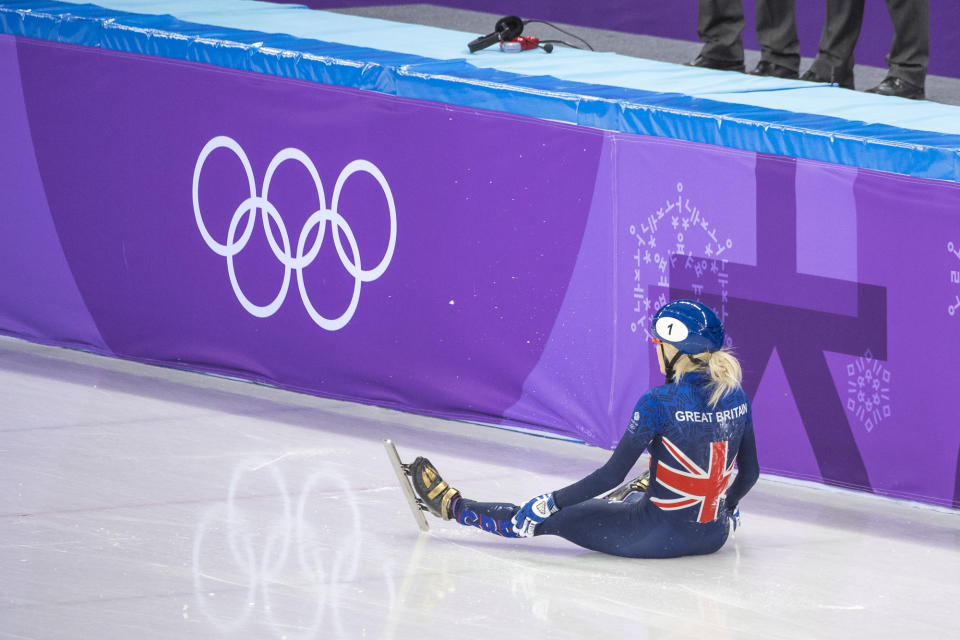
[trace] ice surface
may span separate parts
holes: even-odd
[[[735,539],[713,556],[667,560],[626,560],[586,551],[558,539],[507,540],[431,518],[431,534],[419,535],[380,441],[391,437],[405,460],[427,454],[448,480],[471,498],[520,501],[583,476],[605,460],[608,452],[578,444],[315,398],[229,380],[169,370],[3,339],[0,351],[0,638],[287,638],[431,638],[520,636],[534,638],[960,638],[960,514],[863,495],[785,483],[764,477],[742,504],[743,524]]]

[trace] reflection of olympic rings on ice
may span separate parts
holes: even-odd
[[[230,281],[239,302],[252,315],[263,318],[273,315],[284,301],[289,287],[291,271],[295,271],[300,295],[307,311],[317,325],[332,332],[343,327],[352,319],[358,305],[361,283],[376,280],[384,273],[392,258],[396,244],[397,226],[395,204],[390,187],[381,171],[369,161],[360,159],[351,161],[341,172],[335,184],[330,209],[326,208],[326,197],[317,169],[305,153],[295,148],[285,148],[275,155],[269,164],[264,178],[262,195],[257,195],[257,187],[249,159],[238,143],[228,136],[216,136],[206,144],[198,157],[193,176],[192,189],[193,207],[199,231],[209,248],[226,259]],[[384,255],[375,268],[362,269],[359,247],[351,227],[339,212],[339,200],[346,180],[358,172],[365,172],[377,180],[386,198],[390,221],[389,239]],[[235,210],[229,225],[226,243],[220,243],[211,236],[203,220],[199,203],[199,188],[200,174],[208,156],[220,147],[231,150],[243,164],[250,194]],[[346,311],[336,318],[325,318],[313,305],[305,288],[303,270],[315,260],[324,241],[328,222],[331,228],[331,234],[340,261],[354,281],[352,296]],[[261,220],[271,250],[284,267],[283,281],[276,297],[267,305],[258,305],[248,299],[241,289],[235,272],[234,257],[244,249],[251,237],[258,210],[262,211]],[[300,232],[294,255],[287,229],[277,209],[268,199],[270,183],[278,167],[287,160],[297,161],[305,168],[314,182],[320,207],[310,215]],[[315,240],[308,250],[304,247],[314,227],[318,229]],[[349,245],[351,256],[346,255],[341,239],[341,233]],[[271,221],[279,231],[282,247],[278,243],[271,226]],[[245,216],[246,223],[238,239],[236,234]]]
[[[208,510],[198,524],[193,545],[193,577],[196,602],[201,611],[220,633],[231,633],[251,623],[251,614],[259,610],[259,620],[281,636],[290,637],[289,629],[296,628],[300,638],[315,638],[328,612],[332,613],[331,624],[336,637],[347,637],[339,614],[341,593],[354,582],[360,566],[362,541],[362,525],[354,494],[343,475],[327,470],[313,473],[305,480],[295,506],[285,479],[276,466],[243,464],[234,469],[226,502]],[[310,507],[316,508],[317,489],[332,490],[339,498],[337,504],[346,507],[337,511],[338,518],[330,520],[343,530],[312,521]],[[266,483],[278,493],[279,503],[272,494],[269,505],[246,509],[238,492],[245,481]],[[277,596],[282,590],[292,597],[296,614],[303,614],[303,602],[310,604],[309,620],[278,620],[291,606],[276,606],[285,598]],[[213,584],[223,593],[225,585],[229,585],[226,595],[214,601]],[[240,602],[223,602],[239,598],[237,586],[242,594]]]

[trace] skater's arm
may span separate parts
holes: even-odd
[[[649,391],[638,402],[626,431],[608,461],[601,467],[581,480],[555,492],[554,499],[557,507],[561,508],[582,502],[588,499],[602,494],[620,485],[655,435],[655,426],[653,417],[656,413],[656,403]]]
[[[635,438],[624,437],[620,442],[607,462],[595,471],[579,481],[554,492],[554,499],[558,508],[563,508],[602,494],[620,485],[645,449],[649,441],[639,443]]]
[[[726,505],[731,511],[735,511],[741,499],[752,487],[758,479],[759,471],[755,438],[752,424],[752,420],[749,420],[741,440],[737,456],[738,475],[726,493]]]

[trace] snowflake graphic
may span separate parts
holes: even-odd
[[[867,350],[865,354],[847,365],[848,396],[846,406],[849,412],[858,419],[868,432],[891,415],[890,398],[890,390],[891,372],[879,361],[874,358],[871,351]]]

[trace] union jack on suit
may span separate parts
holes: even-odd
[[[731,459],[729,465],[726,464],[728,445],[727,441],[711,442],[709,466],[706,472],[665,436],[662,440],[665,447],[677,462],[682,466],[683,470],[675,469],[662,460],[658,462],[656,482],[681,497],[669,499],[653,497],[651,501],[663,510],[675,510],[699,506],[697,521],[701,523],[711,522],[717,519],[720,504],[732,476],[736,455]]]

